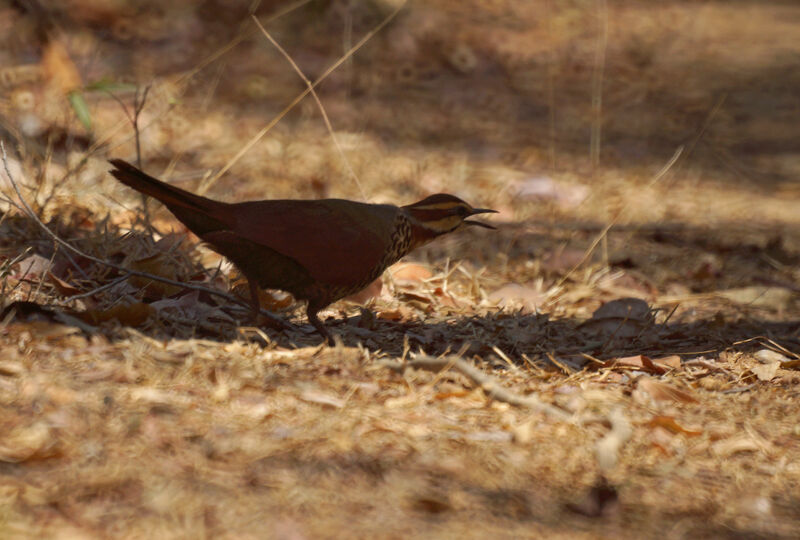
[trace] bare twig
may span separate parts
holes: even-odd
[[[91,261],[122,272],[125,277],[140,277],[186,289],[199,291],[222,298],[230,302],[249,307],[249,302],[232,295],[199,285],[181,282],[144,272],[129,269],[106,260],[95,257],[78,249],[62,239],[50,230],[41,220],[32,209],[23,196],[9,169],[4,142],[0,139],[0,151],[2,151],[2,159],[6,174],[28,216],[37,223],[40,228],[58,244],[77,255]],[[288,325],[281,318],[261,308],[258,313],[285,329]]]
[[[547,24],[546,25],[546,32],[548,44],[547,67],[547,83],[548,121],[549,143],[548,151],[551,171],[555,171],[556,167],[556,101],[555,97],[556,61],[554,30],[554,25],[553,21],[554,17],[552,0],[547,0],[545,4]]]
[[[131,124],[134,130],[136,153],[136,160],[138,168],[142,168],[141,151],[140,139],[139,118],[142,111],[146,103],[147,97],[151,87],[149,83],[141,94],[138,85],[135,91],[133,105],[133,113],[130,112],[126,104],[112,92],[107,92],[120,106]]]
[[[125,127],[126,121],[120,121],[115,125],[104,135],[98,137],[75,165],[67,170],[56,184],[62,183],[88,162],[89,158],[101,149],[105,149],[113,137]],[[178,86],[184,85],[199,72],[243,41],[256,31],[252,29],[239,35],[233,39],[179,78],[174,83]],[[309,3],[312,0],[299,0],[269,16],[266,20],[271,21],[276,19]],[[174,102],[169,105],[149,123],[141,128],[142,130],[159,121],[175,106]],[[19,139],[16,130],[13,130],[14,137]],[[129,140],[126,139],[118,144]]]
[[[536,411],[548,414],[564,421],[569,421],[572,417],[568,413],[552,405],[543,402],[534,394],[523,396],[512,392],[502,386],[492,377],[460,358],[456,357],[434,357],[423,356],[409,359],[404,362],[382,361],[380,365],[401,374],[407,369],[423,369],[429,371],[437,372],[447,369],[451,369],[464,375],[483,390],[489,398],[515,406],[529,408]]]
[[[186,82],[209,65],[234,48],[240,43],[255,33],[256,28],[247,28],[241,32],[229,42],[210,55],[189,71],[181,76],[179,83]],[[288,5],[284,8],[272,14],[266,18],[265,22],[270,22],[279,18],[309,3],[312,0],[299,0]]]
[[[135,132],[135,140],[137,160],[137,166],[141,169],[142,167],[141,152],[140,140],[139,119],[141,113],[146,103],[148,93],[149,93],[151,87],[148,83],[140,97],[139,87],[137,87],[134,98],[134,112],[132,120],[132,124]]]
[[[554,287],[559,287],[565,283],[567,279],[585,263],[613,226],[617,224],[622,215],[631,203],[629,200],[619,209],[612,219],[603,229],[593,241],[580,260],[558,281]],[[651,187],[664,177],[664,176],[678,160],[683,152],[684,146],[679,146],[669,161],[656,174],[646,186]]]
[[[228,162],[224,167],[198,188],[197,194],[202,195],[246,153],[268,132],[315,88],[377,33],[387,25],[403,8],[406,2],[404,1],[373,29],[368,33],[345,54],[335,62],[307,88],[301,93],[240,149]]]
[[[77,300],[89,297],[93,295],[111,288],[127,280],[129,276],[128,275],[124,275],[114,280],[93,289],[77,295],[70,296],[69,299],[71,301]]]
[[[148,84],[140,95],[140,88],[137,86],[134,96],[133,105],[133,113],[130,112],[124,102],[111,92],[109,94],[120,106],[126,115],[133,128],[135,141],[137,167],[142,169],[142,162],[139,121],[140,115],[146,103],[151,86]],[[152,232],[153,230],[149,213],[148,199],[145,194],[140,194],[141,196],[144,219],[147,228]]]
[[[363,187],[357,175],[353,169],[343,150],[333,129],[328,116],[311,82],[305,75],[291,57],[266,30],[255,15],[251,16],[264,35],[279,51],[287,60],[306,85],[317,104],[329,133],[340,156],[345,166],[357,185],[363,199],[368,200]]]
[[[602,120],[602,102],[603,80],[606,58],[606,53],[608,38],[608,11],[607,0],[598,0],[599,35],[596,47],[592,81],[592,122],[590,142],[590,157],[593,176],[596,175],[600,160]]]

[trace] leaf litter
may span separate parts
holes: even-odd
[[[6,412],[0,424],[0,458],[7,470],[0,491],[8,505],[3,524],[11,536],[21,532],[108,536],[146,535],[165,530],[184,536],[410,536],[438,531],[441,536],[485,537],[491,534],[654,537],[681,526],[688,536],[728,534],[797,536],[800,444],[796,409],[799,347],[797,291],[779,284],[796,282],[797,246],[788,232],[775,231],[775,218],[789,231],[797,219],[773,197],[735,190],[703,192],[693,180],[676,180],[666,193],[633,175],[598,177],[594,183],[524,173],[504,164],[470,170],[465,197],[502,208],[509,219],[493,237],[467,230],[430,246],[391,270],[362,296],[333,306],[323,314],[341,343],[323,348],[291,296],[264,291],[263,304],[295,324],[286,331],[251,324],[246,310],[208,294],[125,274],[55,248],[30,220],[4,206],[0,244],[4,310],[0,327],[0,400]],[[43,214],[49,227],[87,253],[128,268],[247,297],[235,272],[161,213],[148,224],[129,209],[107,215],[107,200],[71,197],[87,178],[101,191],[122,198],[103,173],[104,160],[92,157]],[[369,149],[352,160],[367,191],[398,201],[451,186],[453,154],[428,146],[426,163],[401,149],[388,151],[367,136],[352,134],[352,146]],[[281,174],[251,161],[238,174],[271,180],[270,193],[296,197],[336,189],[356,198],[330,171],[341,172],[338,153],[322,151],[319,134],[299,124],[289,133],[276,131],[266,148],[281,155]],[[177,169],[189,177],[222,164],[245,119],[231,123],[210,113],[190,145],[198,146]],[[51,50],[48,69],[60,92],[74,90],[73,64],[60,48]],[[184,152],[166,122],[145,133],[145,148]],[[481,69],[482,55],[463,43],[446,60],[461,74]],[[96,103],[91,126],[100,131],[115,116],[110,104]],[[617,226],[603,230],[620,198],[633,202]],[[708,226],[737,210],[748,217],[745,227]],[[698,194],[722,200],[701,216],[691,207]],[[175,124],[200,121],[193,111],[172,107]],[[24,159],[12,167],[18,176],[39,177]],[[316,177],[307,189],[280,176]],[[390,180],[363,174],[371,168]]]

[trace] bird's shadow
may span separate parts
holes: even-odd
[[[532,363],[576,370],[593,361],[638,354],[653,356],[670,355],[713,357],[727,350],[749,351],[763,346],[768,340],[794,354],[800,354],[800,320],[792,310],[785,321],[766,320],[733,308],[724,312],[643,324],[635,333],[604,332],[574,316],[552,316],[500,309],[445,317],[437,315],[403,321],[391,321],[365,315],[326,320],[326,325],[341,344],[400,357],[410,349],[432,355],[455,353],[487,360],[499,365]],[[617,252],[626,254],[610,264],[644,274],[669,271],[675,276],[686,275],[687,261],[704,261],[703,256],[712,256],[710,273],[719,272],[709,280],[695,276],[692,282],[695,292],[725,288],[782,281],[791,290],[784,276],[774,273],[772,261],[780,260],[784,267],[792,267],[800,258],[793,246],[785,247],[780,242],[748,243],[727,233],[727,226],[718,231],[683,226],[673,228],[662,224],[619,232],[619,238],[609,237],[610,249],[620,238],[627,249]],[[200,337],[224,342],[243,339],[290,348],[318,346],[323,340],[301,317],[292,329],[284,331],[269,328],[247,329],[244,316],[224,321],[193,325],[190,316],[180,329],[170,325],[115,322],[93,325],[64,317],[64,309],[23,302],[4,306],[3,321],[49,320],[79,326],[86,334],[99,333],[113,339],[128,335],[119,328],[134,325],[138,331],[161,340]],[[589,227],[538,227],[530,223],[505,226],[491,235],[468,231],[434,244],[417,254],[423,259],[436,262],[447,258],[472,261],[472,267],[489,267],[514,260],[542,261],[547,255],[572,242],[581,254],[596,232]],[[16,241],[5,248],[12,254],[32,245],[41,256],[59,263],[62,254],[46,251],[51,243],[23,218],[3,221]],[[539,273],[557,281],[566,270],[541,266]],[[125,239],[128,235],[104,230],[104,241]],[[86,236],[86,232],[69,228],[59,231],[72,237]],[[657,254],[657,268],[644,267]],[[76,258],[64,258],[63,265],[76,264]],[[707,270],[704,262],[694,272],[701,274]],[[180,246],[181,258],[192,258]],[[497,251],[504,253],[504,260],[498,260]],[[172,295],[178,301],[186,292]]]
[[[501,311],[488,314],[403,322],[382,322],[371,330],[360,327],[362,316],[326,322],[336,340],[345,346],[360,347],[394,356],[402,356],[405,350],[420,351],[433,356],[456,353],[472,358],[479,358],[498,368],[508,367],[509,362],[522,366],[533,363],[566,371],[577,370],[593,362],[634,355],[643,355],[655,358],[669,355],[714,358],[727,351],[751,352],[769,346],[783,347],[789,353],[800,354],[800,320],[775,322],[748,318],[725,322],[718,317],[709,320],[677,321],[664,323],[646,322],[635,335],[622,335],[612,327],[598,328],[582,319],[570,318],[551,319],[548,315]],[[275,337],[279,344],[282,337]]]

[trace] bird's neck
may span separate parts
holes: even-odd
[[[413,220],[410,220],[411,232],[411,243],[409,251],[413,250],[428,243],[437,237],[439,233]]]

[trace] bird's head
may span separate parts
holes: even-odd
[[[492,209],[474,208],[464,201],[450,194],[435,194],[415,203],[402,207],[410,218],[413,226],[417,229],[417,234],[424,237],[423,242],[458,229],[461,225],[472,225],[492,229],[496,228],[492,226],[478,221],[473,221],[466,219],[477,214],[488,213],[497,213]]]

